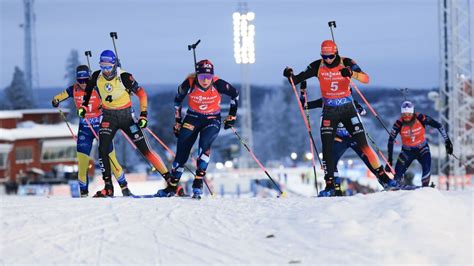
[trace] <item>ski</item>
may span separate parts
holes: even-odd
[[[132,195],[131,198],[192,198],[188,195],[177,196],[167,197],[160,197],[156,194],[148,194],[146,195]]]

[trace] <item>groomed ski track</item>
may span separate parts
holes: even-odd
[[[473,265],[473,230],[472,220],[473,198],[472,191],[446,192],[425,188],[414,191],[381,192],[375,194],[336,198],[229,198],[205,198],[200,201],[180,198],[152,199],[111,198],[105,199],[75,199],[63,197],[25,197],[9,196],[1,197],[0,265],[29,264],[51,264],[62,265],[82,264],[105,265],[174,265],[178,264],[209,265],[236,264],[263,264],[282,265],[286,264],[313,265],[342,264],[346,265],[419,264],[452,265],[456,264]]]

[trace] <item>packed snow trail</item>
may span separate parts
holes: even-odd
[[[457,192],[444,192],[427,188],[414,191],[385,192],[351,197],[331,198],[302,198],[272,199],[253,198],[239,199],[204,198],[200,201],[184,198],[150,199],[117,198],[99,199],[77,199],[58,197],[1,197],[0,264],[92,264],[96,265],[113,264],[119,265],[142,264],[280,264],[296,263],[309,265],[324,264],[435,264],[440,265],[461,264],[472,265],[472,219],[473,195],[471,191]]]

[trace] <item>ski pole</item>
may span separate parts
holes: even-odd
[[[310,150],[312,155],[313,173],[314,171],[315,180],[316,194],[319,194],[316,170],[316,163],[314,158],[315,156],[313,145],[314,141],[311,131],[310,119],[309,110],[307,107],[308,100],[307,97],[307,92],[305,92],[304,94],[303,92],[306,109],[305,107],[306,113],[306,119],[308,122],[309,129],[308,129],[310,140]],[[307,86],[307,81],[302,81],[300,89],[302,90],[306,90]],[[316,151],[319,161],[320,160],[318,151],[317,152],[317,148]],[[320,161],[320,166],[321,164],[322,166],[321,161]],[[299,99],[297,99],[298,101],[299,103]]]
[[[336,25],[336,21],[329,21],[328,24],[329,28],[330,27],[332,39],[334,43],[335,41],[334,35],[333,33],[333,29],[332,27],[336,28],[337,27]]]
[[[195,50],[200,42],[201,40],[199,39],[196,43],[189,45],[188,44],[188,48],[189,52],[192,48],[193,52],[194,60],[194,65],[195,73],[197,73],[196,66],[197,61],[196,58],[196,54]]]
[[[91,51],[85,51],[85,54],[87,61],[88,66],[89,68],[90,73],[91,71],[89,57],[92,57]]]
[[[112,39],[113,44],[115,53],[117,60],[117,66],[120,67],[121,67],[121,64],[118,54],[115,42],[115,39],[119,39],[118,38],[117,32],[110,32],[110,36]]]
[[[133,142],[128,136],[126,133],[121,130],[120,131],[124,137],[133,148],[133,149],[137,151],[148,164],[151,168],[151,171],[157,171],[157,170],[145,157],[137,148],[135,144]]]
[[[395,171],[386,158],[381,150],[372,138],[368,133],[367,131],[366,134],[366,135],[377,150],[380,155],[387,165],[389,166],[391,173],[395,175]]]
[[[280,193],[281,198],[282,197],[286,197],[286,193],[282,191],[278,184],[274,181],[268,172],[265,168],[250,149],[248,146],[243,140],[239,134],[238,134],[233,126],[231,126],[231,128],[233,132],[239,140],[241,144],[245,147],[255,161],[265,173],[267,176],[273,183]]]
[[[65,115],[62,110],[58,107],[57,108],[59,112],[66,124],[74,140],[77,142],[77,138],[75,134],[73,132]]]
[[[293,81],[292,77],[290,77],[289,80],[296,98],[298,102],[298,106],[300,110],[300,112],[303,118],[305,125],[307,129],[308,134],[310,138],[310,145],[312,146],[311,149],[313,155],[313,159],[315,157],[313,149],[316,151],[318,160],[319,160],[321,166],[322,168],[322,163],[320,158],[319,157],[319,153],[316,146],[311,130],[309,123],[309,119],[308,121],[309,114],[308,114],[308,118],[305,114],[297,93],[296,88]],[[317,177],[315,174],[315,179],[317,179]],[[306,97],[305,100],[306,101],[307,101]],[[318,181],[316,180],[315,180],[316,182]]]
[[[309,123],[301,105],[296,88],[293,81],[292,77],[289,77],[289,80],[296,98],[297,98],[299,108],[302,116],[309,135],[311,140],[311,143],[316,151],[317,153],[317,147],[316,147]],[[318,156],[319,161],[322,167],[322,164]]]
[[[452,152],[451,156],[460,162],[461,166],[462,164],[467,170],[467,165],[459,158],[453,153]]]
[[[358,88],[356,84],[349,78],[347,78],[350,82],[351,87],[355,89],[357,93],[358,93],[365,103],[369,108],[373,114],[377,119],[381,125],[382,125],[386,132],[390,135],[390,131],[387,128],[383,122],[380,118],[380,117],[373,108],[361,92]],[[398,141],[396,140],[395,139],[395,143],[398,144]]]
[[[196,57],[196,51],[195,51],[201,40],[199,38],[198,41],[196,43],[189,45],[188,46],[188,51],[193,50],[194,62],[194,67],[195,77],[191,86],[194,87],[195,83],[197,79],[197,71],[196,66],[197,62]]]
[[[176,155],[161,139],[148,128],[145,129],[162,145],[175,159]],[[206,186],[212,197],[215,197],[215,195],[210,188],[204,176],[203,180]],[[184,166],[195,178],[196,176],[187,166]],[[197,162],[193,159],[195,158],[192,158],[194,162]]]
[[[407,101],[408,89],[409,88],[403,88],[398,90],[400,91],[400,92],[404,98],[404,101]]]

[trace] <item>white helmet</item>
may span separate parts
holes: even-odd
[[[414,106],[412,102],[408,101],[404,101],[401,106],[401,113],[414,113]]]

